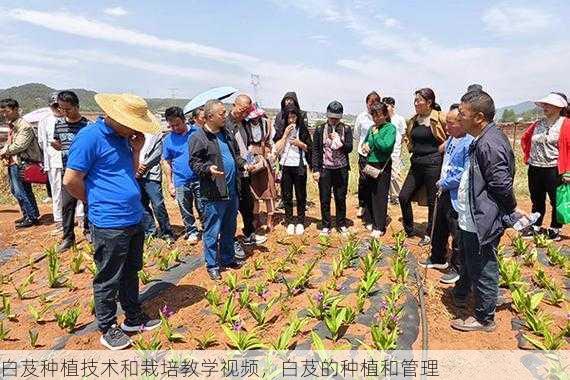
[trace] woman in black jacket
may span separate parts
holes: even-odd
[[[287,106],[284,112],[284,119],[287,125],[284,129],[277,130],[274,139],[276,143],[275,147],[276,153],[280,155],[281,177],[281,190],[285,211],[285,222],[287,225],[287,233],[290,235],[302,235],[304,232],[305,212],[306,202],[307,168],[311,162],[311,151],[312,141],[307,127],[304,122],[299,109],[295,105]],[[293,190],[294,188],[297,204],[297,223],[293,223]]]
[[[339,101],[332,101],[327,108],[327,122],[317,128],[313,136],[313,150],[312,154],[313,172],[313,178],[318,182],[322,221],[321,230],[321,235],[325,236],[329,234],[332,227],[330,208],[331,190],[334,195],[336,227],[344,234],[349,233],[346,224],[346,199],[350,169],[348,156],[353,148],[352,128],[341,122],[343,107]]]

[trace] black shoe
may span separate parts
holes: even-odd
[[[15,224],[18,224],[24,221],[25,219],[25,217],[22,217],[14,221]]]
[[[39,224],[38,220],[36,219],[30,219],[26,218],[20,222],[15,224],[15,228],[18,229],[24,228],[28,228]]]
[[[556,241],[560,241],[561,239],[559,232],[559,229],[555,228],[548,228],[546,232],[546,234],[549,240]]]
[[[243,266],[244,262],[240,260],[237,260],[229,264],[224,265],[222,266],[226,269],[239,269]]]
[[[441,276],[440,281],[441,282],[447,284],[453,284],[458,281],[460,277],[456,270],[454,268],[450,268],[446,273]]]
[[[215,268],[208,268],[207,271],[210,278],[210,279],[215,280],[220,280],[222,279],[219,269]]]
[[[239,260],[241,260],[245,259],[246,255],[246,254],[243,248],[237,239],[234,242],[234,250],[235,252],[234,257]]]
[[[74,246],[75,246],[75,240],[71,239],[64,239],[58,248],[58,252],[62,253],[70,249]]]
[[[120,350],[129,347],[132,343],[131,339],[116,325],[113,325],[110,329],[101,336],[100,341],[101,344],[111,350]]]
[[[157,328],[161,325],[161,319],[152,319],[144,313],[140,313],[133,319],[126,319],[121,325],[121,329],[126,332],[136,332],[149,331],[153,330]]]
[[[430,244],[431,242],[431,238],[429,236],[425,235],[418,243],[419,246],[426,246]]]
[[[174,244],[175,240],[174,236],[170,234],[166,234],[162,236],[162,239],[166,241],[166,243],[170,245],[170,244]]]

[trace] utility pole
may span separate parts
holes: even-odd
[[[259,96],[260,78],[261,77],[257,74],[251,73],[251,78],[250,82],[253,88],[253,94],[256,104],[261,107],[261,100]]]
[[[175,99],[176,97],[177,99],[177,94],[179,90],[179,88],[169,88],[169,90],[171,93],[171,98]]]

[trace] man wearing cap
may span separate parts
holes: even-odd
[[[160,326],[160,321],[151,319],[142,311],[139,299],[139,287],[138,272],[143,266],[144,229],[142,225],[143,211],[139,189],[135,176],[135,168],[139,168],[139,155],[144,142],[144,133],[159,133],[160,123],[150,111],[143,98],[129,94],[97,94],[94,99],[106,115],[79,132],[71,145],[63,183],[71,195],[89,204],[88,210],[97,272],[93,280],[96,319],[101,333],[100,343],[111,350],[124,349],[132,343],[125,333],[151,330]],[[116,319],[117,297],[126,316],[124,322],[118,328]]]
[[[220,269],[225,268],[239,269],[241,262],[236,258],[234,244],[240,183],[238,179],[240,171],[248,170],[248,166],[238,153],[239,149],[232,133],[225,129],[226,110],[222,102],[218,100],[209,100],[204,107],[206,122],[203,128],[199,129],[190,140],[190,164],[193,171],[197,173],[200,179],[200,188],[203,199],[205,220],[203,238],[203,247],[206,266],[210,278],[214,280],[221,280]]]
[[[52,147],[61,152],[63,172],[65,170],[68,158],[69,147],[80,130],[87,126],[89,121],[81,115],[79,105],[79,97],[72,91],[65,90],[58,93],[57,99],[59,108],[64,116],[57,121],[54,128],[54,135],[51,143]],[[76,209],[78,205],[77,199],[67,192],[65,188],[62,188],[62,222],[63,238],[57,251],[62,252],[67,251],[75,245],[75,234],[74,229]],[[83,220],[83,233],[87,241],[90,241],[88,218],[85,214]],[[87,209],[85,202],[83,202],[84,209]]]
[[[63,232],[62,221],[62,186],[63,168],[61,152],[55,149],[51,144],[54,139],[55,123],[64,116],[59,107],[57,100],[57,93],[53,93],[50,97],[48,105],[52,113],[38,122],[38,142],[42,148],[43,156],[44,169],[48,175],[49,182],[51,187],[52,195],[52,207],[53,217],[55,224],[55,228],[54,232],[59,234]]]
[[[528,164],[528,180],[529,192],[532,204],[532,212],[538,212],[540,216],[533,226],[522,233],[524,237],[532,238],[536,234],[545,233],[552,240],[560,240],[560,229],[562,225],[557,219],[557,210],[556,193],[561,181],[570,182],[565,174],[570,170],[570,158],[568,148],[570,144],[570,121],[563,116],[568,103],[564,94],[552,92],[534,103],[543,110],[544,116],[531,125],[524,133],[521,139],[521,147],[523,151],[525,163]],[[546,198],[547,194],[550,200],[551,210],[551,218],[550,227],[543,231],[542,225],[546,210]]]
[[[341,122],[343,114],[343,105],[337,101],[332,101],[327,108],[327,122],[316,129],[313,138],[313,152],[312,156],[313,172],[313,178],[318,182],[322,221],[321,235],[329,235],[332,225],[330,210],[331,190],[334,196],[336,215],[336,226],[342,234],[348,234],[346,223],[346,199],[350,169],[349,162],[349,155],[353,148],[352,128]]]
[[[9,130],[7,144],[0,151],[0,157],[8,167],[8,174],[11,192],[18,202],[22,213],[22,218],[15,221],[15,228],[27,228],[32,226],[38,224],[39,211],[31,184],[23,181],[21,177],[20,167],[23,163],[30,162],[41,162],[42,156],[39,144],[35,133],[32,126],[20,116],[20,110],[18,102],[10,98],[0,100],[0,113],[8,124]]]

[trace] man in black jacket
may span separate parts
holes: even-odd
[[[318,182],[322,222],[321,235],[325,236],[329,234],[332,227],[330,210],[331,190],[334,196],[336,215],[336,226],[342,234],[348,234],[346,223],[346,199],[350,167],[348,157],[353,148],[353,137],[351,127],[342,123],[343,107],[339,101],[332,101],[327,108],[327,121],[324,125],[317,127],[313,136],[313,149],[312,156],[313,178]]]
[[[206,265],[209,276],[215,280],[221,279],[220,269],[224,267],[238,269],[242,264],[235,259],[234,239],[235,235],[241,172],[249,168],[239,154],[239,149],[233,135],[224,128],[226,113],[224,105],[219,100],[209,100],[204,107],[206,122],[192,137],[189,142],[190,156],[190,164],[193,171],[200,177],[200,189],[203,200],[204,218],[203,247]],[[218,249],[220,254],[218,259]]]
[[[468,133],[476,138],[470,146],[469,163],[461,179],[458,194],[458,222],[460,229],[464,265],[453,292],[454,303],[459,307],[464,307],[471,287],[476,295],[475,315],[464,320],[458,319],[453,321],[451,327],[461,331],[493,331],[496,327],[494,318],[498,295],[498,286],[499,276],[497,260],[497,248],[504,231],[503,216],[512,214],[516,207],[516,200],[513,191],[515,160],[512,148],[504,133],[493,123],[495,108],[492,98],[484,91],[477,90],[466,93],[461,99],[459,121]]]

